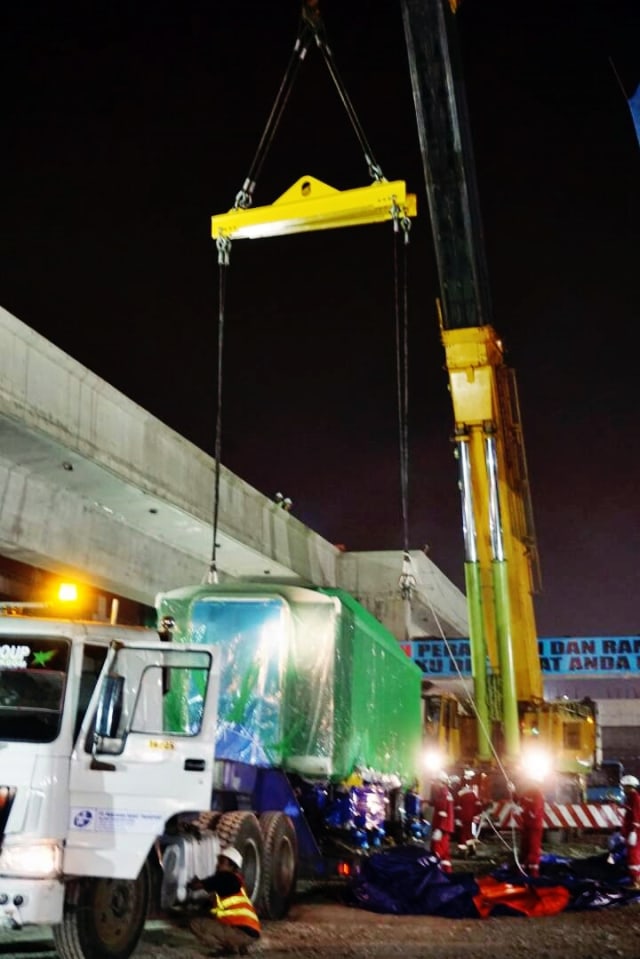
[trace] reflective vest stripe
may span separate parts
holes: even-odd
[[[212,915],[225,924],[236,926],[246,926],[260,933],[260,924],[254,907],[245,891],[242,887],[239,893],[223,898],[216,894],[216,904],[211,910]]]

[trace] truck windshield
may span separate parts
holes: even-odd
[[[0,739],[27,742],[52,742],[57,736],[59,731],[70,646],[68,640],[58,638],[28,637],[19,636],[14,642],[4,642],[0,644]]]

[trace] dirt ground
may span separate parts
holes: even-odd
[[[481,920],[451,920],[434,917],[400,917],[380,915],[334,903],[302,901],[295,905],[286,921],[265,923],[262,941],[250,952],[257,959],[384,959],[395,956],[407,959],[491,959],[524,956],[530,959],[637,959],[640,954],[640,904],[635,903],[622,907],[609,907],[596,912],[564,913],[557,916],[532,919],[504,917]],[[187,931],[148,929],[134,959],[200,959],[204,955]]]
[[[302,901],[295,905],[287,920],[264,924],[263,938],[250,953],[256,959],[390,959],[487,959],[521,957],[532,959],[636,959],[640,954],[640,903],[588,912],[564,913],[551,917],[533,919],[504,917],[481,920],[451,920],[434,917],[399,917],[378,915],[332,902]],[[157,923],[150,923],[132,959],[202,959],[206,955],[188,932]],[[52,940],[38,941],[3,935],[0,939],[0,954],[7,959],[56,959]]]
[[[445,919],[437,917],[381,915],[342,904],[343,894],[339,886],[310,886],[299,895],[287,920],[263,923],[263,937],[251,952],[258,959],[384,959],[396,956],[405,959],[487,959],[519,957],[530,959],[632,959],[640,958],[640,900],[624,906],[609,906],[594,911],[564,912],[554,916],[538,918],[499,917],[486,919]],[[201,959],[203,953],[187,931],[149,928],[134,959]],[[485,875],[505,860],[505,848],[486,846],[475,860],[454,862],[454,869]],[[554,850],[572,858],[602,852],[604,847],[588,842],[573,847],[563,845]]]

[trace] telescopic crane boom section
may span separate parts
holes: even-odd
[[[446,18],[452,17],[445,0],[403,0],[402,6],[405,36],[426,188],[441,290],[444,329],[479,327],[491,323],[491,302],[478,198],[472,146],[467,117],[460,59],[455,45],[448,42]]]

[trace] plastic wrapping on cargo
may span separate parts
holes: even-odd
[[[175,640],[218,645],[223,651],[216,758],[269,766],[281,766],[308,779],[344,780],[356,773],[364,780],[409,783],[416,777],[421,737],[420,670],[410,661],[392,635],[349,595],[339,591],[256,584],[197,586],[163,595],[158,616],[173,618]],[[186,686],[171,688],[165,708],[187,714],[200,695],[193,678]]]

